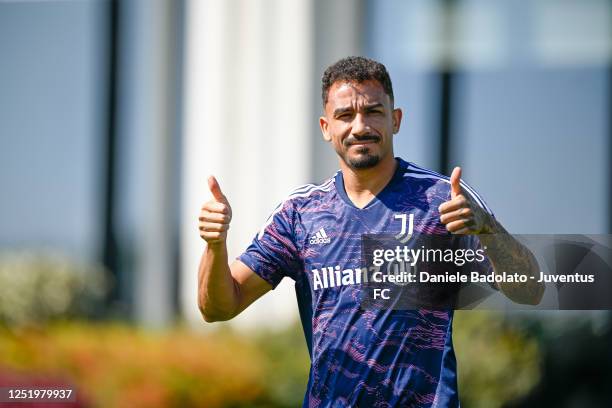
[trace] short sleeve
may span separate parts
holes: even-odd
[[[468,184],[461,179],[460,184],[467,195],[482,208],[490,215],[494,217],[494,213],[493,212],[479,193]]]
[[[300,262],[293,231],[293,211],[290,201],[285,201],[273,212],[247,249],[237,258],[250,268],[259,276],[275,288],[280,282],[284,276],[295,276],[295,271],[299,268]]]

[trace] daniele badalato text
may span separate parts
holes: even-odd
[[[372,265],[358,268],[344,268],[340,265],[326,266],[312,270],[313,290],[372,282],[401,284],[414,283],[500,283],[527,282],[528,278],[535,281],[535,277],[519,273],[508,273],[504,271],[500,273],[483,274],[474,270],[468,274],[462,271],[435,273],[417,270],[420,265],[430,265],[437,262],[444,263],[452,263],[458,267],[476,262],[480,263],[486,260],[486,247],[477,250],[469,249],[428,249],[423,246],[417,249],[397,246],[395,249],[375,249],[372,253]],[[554,283],[594,283],[594,275],[573,274],[567,275],[550,275],[540,272],[537,282]]]

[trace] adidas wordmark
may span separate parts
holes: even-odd
[[[320,228],[320,229],[315,235],[310,238],[309,243],[313,245],[317,244],[319,245],[324,244],[328,244],[331,242],[331,238],[327,236],[326,231],[322,228]]]

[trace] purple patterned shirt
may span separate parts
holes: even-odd
[[[311,358],[311,368],[303,407],[458,407],[456,362],[452,341],[452,310],[416,310],[364,309],[360,307],[362,279],[361,238],[363,234],[397,234],[401,232],[401,215],[412,215],[414,234],[449,234],[439,219],[438,206],[450,198],[449,178],[397,158],[398,166],[392,180],[368,205],[360,209],[353,205],[345,191],[341,172],[320,185],[309,184],[294,190],[274,211],[251,244],[239,259],[275,288],[285,275],[294,280],[300,313]],[[484,208],[490,212],[485,203],[466,183],[463,188]],[[465,247],[479,248],[478,238],[465,235]]]

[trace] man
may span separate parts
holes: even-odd
[[[330,66],[323,75],[322,90],[324,114],[319,120],[323,138],[332,145],[339,157],[340,171],[324,183],[300,187],[275,209],[249,247],[238,259],[228,265],[226,239],[231,219],[231,208],[214,176],[208,179],[213,199],[203,206],[199,218],[200,235],[207,243],[199,270],[199,308],[207,322],[231,319],[287,276],[295,280],[297,296],[312,362],[304,407],[405,407],[458,407],[455,358],[451,338],[452,310],[420,310],[362,309],[359,303],[359,286],[353,281],[321,285],[315,276],[322,270],[360,270],[362,234],[401,233],[398,216],[411,214],[415,234],[457,234],[471,248],[487,247],[487,254],[496,273],[508,270],[520,270],[527,275],[537,276],[538,266],[532,254],[505,232],[479,196],[461,180],[461,168],[455,168],[450,179],[393,156],[393,137],[400,129],[402,111],[394,107],[393,90],[388,73],[382,64],[362,57],[348,57]],[[500,283],[498,288],[510,298],[521,303],[538,304],[544,288],[529,278],[526,283]]]

